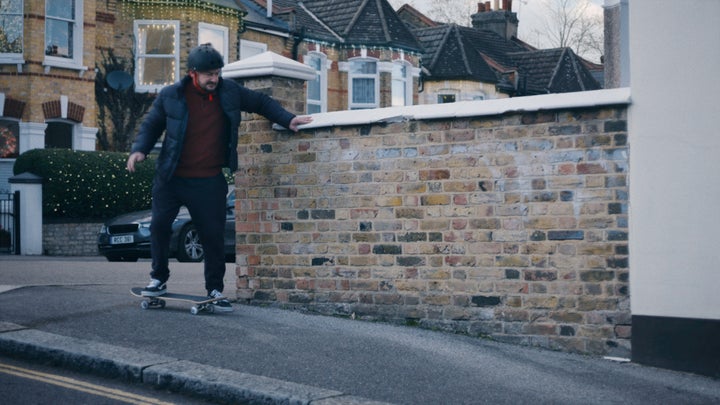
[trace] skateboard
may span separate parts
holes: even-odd
[[[163,295],[154,297],[141,295],[143,288],[137,287],[133,287],[130,291],[133,296],[139,297],[144,299],[141,303],[141,309],[158,308],[164,308],[166,304],[166,301],[175,301],[188,302],[193,304],[190,310],[191,314],[196,315],[201,312],[206,312],[213,313],[214,309],[213,302],[217,301],[217,299],[209,299],[205,296],[200,296],[184,294],[166,293]]]

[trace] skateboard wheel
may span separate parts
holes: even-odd
[[[166,304],[167,303],[163,300],[158,300],[158,301],[160,308],[165,308]]]
[[[214,305],[210,304],[208,304],[207,309],[208,312],[210,313],[214,313],[214,309],[215,311]]]
[[[199,311],[197,306],[192,306],[194,307],[191,307],[190,311],[192,315],[197,315]]]
[[[149,307],[149,302],[147,301],[142,301],[140,305],[142,309],[148,309]]]

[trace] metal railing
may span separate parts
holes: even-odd
[[[13,193],[0,193],[0,254],[20,254],[20,192],[16,191]]]

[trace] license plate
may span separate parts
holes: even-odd
[[[112,236],[110,239],[110,244],[126,244],[133,243],[134,239],[133,235],[122,235],[118,236]]]

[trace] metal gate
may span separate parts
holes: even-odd
[[[0,193],[0,254],[20,254],[20,202],[20,192],[16,191],[13,193]]]

